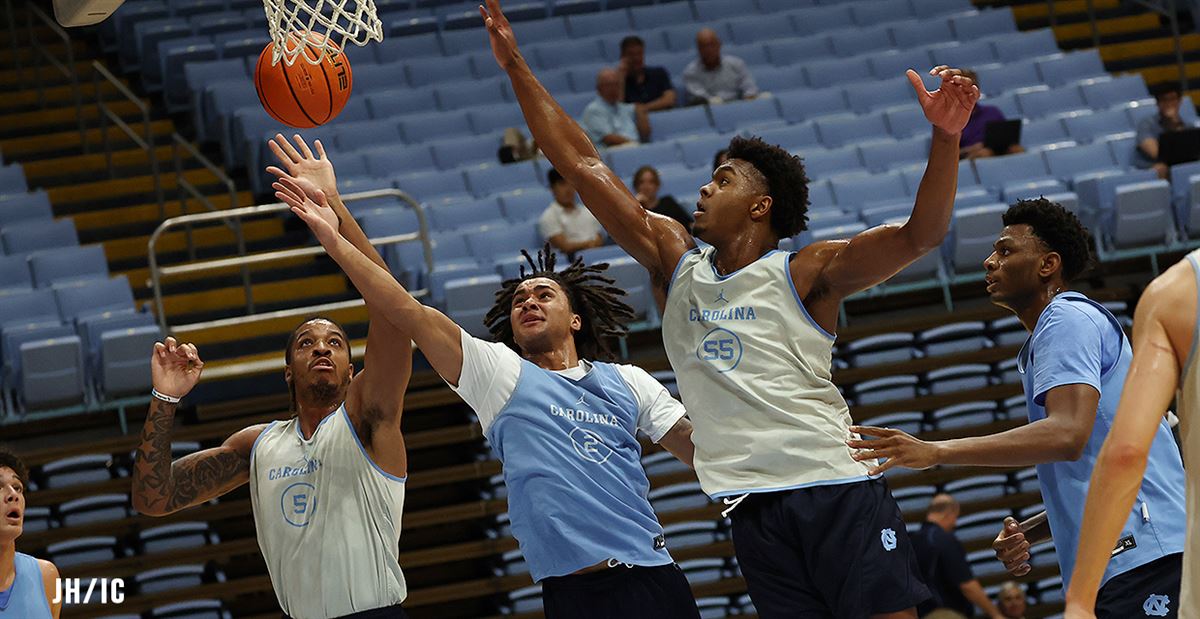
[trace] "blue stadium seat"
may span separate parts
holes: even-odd
[[[422,171],[395,175],[393,182],[396,187],[409,194],[423,203],[427,203],[452,197],[466,196],[468,192],[462,172],[458,170],[447,170],[445,171]]]
[[[619,10],[609,10],[588,14],[571,15],[567,17],[567,27],[572,37],[584,38],[588,37],[607,36],[620,37],[631,30],[631,22],[627,11]],[[647,51],[656,51],[647,40]],[[524,28],[521,37],[525,37]]]
[[[472,134],[472,130],[466,112],[435,112],[419,114],[410,114],[401,118],[400,123],[401,132],[409,143],[417,143],[432,139],[441,139]]]
[[[198,548],[219,542],[219,538],[205,522],[181,522],[144,529],[138,532],[138,545],[142,554],[152,554],[171,551]]]
[[[932,41],[948,41],[954,38],[948,19],[913,19],[890,24],[892,38],[897,48],[903,50],[923,46]],[[924,3],[917,3],[918,7]]]
[[[846,113],[850,109],[846,100],[845,94],[842,88],[800,89],[777,93],[775,98],[778,103],[782,118],[790,123],[795,123],[825,115]]]
[[[1044,82],[1053,87],[1060,86],[1080,81],[1089,78],[1106,75],[1102,60],[1095,49],[1075,52],[1058,57],[1045,59],[1038,62],[1038,68]]]
[[[975,169],[981,184],[988,187],[1000,188],[1009,183],[1043,178],[1048,175],[1045,163],[1040,153],[1024,153],[1015,155],[981,159],[975,160]]]
[[[1119,170],[1106,144],[1100,142],[1081,146],[1045,150],[1044,155],[1050,175],[1073,184],[1075,178],[1085,174],[1109,170]]]
[[[1081,84],[1080,89],[1087,104],[1096,109],[1110,108],[1119,104],[1148,99],[1151,97],[1144,80],[1140,74],[1118,76],[1108,79],[1099,79]]]
[[[832,52],[827,37],[819,37],[813,36],[769,41],[764,44],[764,50],[771,63],[778,67],[791,66],[795,63],[797,58],[813,59],[831,56]]]
[[[43,190],[38,190],[34,192],[11,194],[0,201],[0,229],[17,222],[34,221],[38,220],[45,221],[51,220],[53,216],[52,208],[47,193]]]
[[[722,48],[722,55],[726,55],[734,56],[742,60],[754,71],[761,67],[769,66],[771,62],[767,54],[763,43],[756,41],[752,41],[747,43],[729,45]]]
[[[551,9],[553,15],[560,16],[565,16],[596,12],[602,9],[602,4],[600,0],[555,0]]]
[[[435,162],[442,170],[449,170],[461,167],[495,162],[497,157],[497,151],[500,140],[500,134],[494,133],[490,135],[459,137],[429,142]]]
[[[722,537],[719,523],[709,520],[702,521],[685,521],[675,523],[665,526],[663,531],[668,548],[675,550],[709,545],[719,541]],[[664,453],[674,459],[668,452],[658,452],[659,454]]]
[[[940,368],[927,372],[925,376],[931,394],[936,395],[960,391],[984,388],[990,384],[991,368],[985,364],[962,364]]]
[[[871,75],[871,69],[864,57],[854,57],[841,59],[820,59],[804,64],[807,83],[813,88],[822,88],[869,79]]]
[[[1017,29],[1011,9],[1007,7],[1000,7],[994,9],[954,16],[950,18],[956,37],[960,41],[973,41],[1006,33],[1015,33]]]
[[[18,387],[18,399],[25,410],[80,404],[85,398],[85,370],[83,362],[81,341],[78,336],[70,335],[48,339],[28,341],[19,345],[20,373]],[[66,503],[59,507],[64,526],[72,526],[78,523],[66,513]],[[128,499],[122,495],[122,499],[127,503]]]
[[[991,341],[987,335],[984,323],[980,321],[967,321],[947,324],[924,330],[917,335],[917,342],[926,356],[932,357],[980,350],[991,346]]]
[[[876,26],[872,27],[848,29],[835,32],[829,35],[830,45],[836,56],[847,57],[868,53],[880,53],[893,47],[891,40],[890,30],[889,26]]]
[[[112,479],[114,475],[112,457],[107,454],[87,454],[54,460],[43,465],[39,474],[45,489],[57,489],[75,485],[92,484],[100,483]]]
[[[984,474],[947,482],[943,487],[943,491],[953,496],[961,503],[988,501],[1000,498],[1007,494],[1007,475],[988,475]]]
[[[1067,87],[1047,90],[1036,90],[1017,93],[1018,102],[1025,117],[1033,119],[1078,109],[1086,109],[1087,105],[1084,101],[1078,89],[1073,87]]]
[[[992,252],[992,246],[1002,227],[1001,216],[1008,208],[1007,204],[998,203],[962,209],[954,214],[953,233],[947,240],[949,247],[949,259],[956,272],[963,273],[982,270],[982,263]]]
[[[54,285],[52,288],[59,311],[60,316],[67,321],[79,319],[91,314],[101,313],[106,311],[130,309],[134,307],[133,295],[126,275],[122,274],[108,279],[75,281]]]
[[[144,352],[148,349],[152,349],[155,342],[161,339],[162,333],[158,325],[152,325],[115,330],[106,330],[100,335],[98,388],[106,399],[143,393],[152,386],[149,360]]]
[[[920,74],[932,68],[929,52],[925,49],[901,49],[901,50],[872,55],[867,61],[872,75],[879,79],[887,79],[899,77],[903,77],[908,69],[913,69]]]
[[[850,342],[841,348],[842,354],[851,367],[864,367],[874,365],[906,362],[914,358],[915,349],[914,344],[915,340],[913,334],[909,332],[894,332],[865,337]]]
[[[1035,62],[1029,61],[1017,61],[1013,62],[1005,62],[978,69],[979,87],[985,95],[992,96],[1020,88],[1042,85],[1042,81]],[[982,101],[986,104],[993,104],[986,98]]]
[[[683,23],[674,23],[667,25],[661,25],[646,35],[652,40],[656,40],[659,47],[665,46],[665,51],[676,52],[691,52],[694,57],[696,36],[700,26],[688,21]]]
[[[536,186],[540,182],[538,171],[533,161],[527,161],[503,165],[494,165],[468,169],[465,173],[468,184],[473,194],[477,197],[481,197],[523,188]]]
[[[373,117],[377,119],[392,119],[402,115],[424,112],[431,112],[437,109],[437,102],[435,93],[433,89],[415,89],[404,88],[383,90],[368,94],[364,97]]]
[[[912,5],[906,0],[879,0],[869,3],[856,3],[852,5],[852,12],[854,20],[859,26],[870,26],[876,24],[905,20],[913,17]]]
[[[27,258],[23,255],[11,256],[0,255],[0,297],[12,292],[27,291],[32,288],[33,282],[27,262]]]
[[[673,163],[682,163],[682,158],[677,143],[672,141],[665,141],[611,150],[605,155],[610,167],[617,175],[632,186],[632,175],[639,168],[646,165],[652,165],[658,167]]]
[[[432,170],[436,167],[429,146],[424,144],[408,146],[400,144],[373,148],[361,152],[370,175],[380,178],[400,173]]]
[[[1171,189],[1167,180],[1154,180],[1118,186],[1116,190],[1114,205],[1115,219],[1109,232],[1115,247],[1120,248],[1154,245],[1165,245],[1171,240],[1171,230],[1173,223],[1173,213],[1171,207]]]
[[[931,59],[934,65],[946,65],[958,67],[967,66],[977,66],[989,64],[995,62],[995,55],[992,45],[987,41],[970,40],[956,45],[936,45],[928,48]]]
[[[937,492],[936,486],[921,485],[919,486],[911,486],[892,490],[892,495],[901,511],[907,513],[924,512]]]
[[[528,222],[536,219],[547,207],[553,198],[549,190],[539,186],[534,185],[515,191],[510,191],[500,194],[499,199],[506,218],[512,222]]]
[[[43,249],[78,246],[78,237],[73,220],[69,218],[54,220],[29,220],[17,222],[7,225],[0,231],[6,253],[11,254],[21,254]]]
[[[492,197],[473,200],[434,205],[428,208],[428,212],[433,229],[439,231],[458,230],[486,223],[491,224],[503,219],[503,215],[496,199]]]
[[[1103,141],[1106,136],[1122,134],[1132,132],[1134,128],[1124,109],[1118,108],[1095,111],[1091,114],[1079,114],[1063,118],[1063,122],[1069,136],[1079,142]]]
[[[469,333],[477,337],[490,338],[490,333],[484,324],[483,318],[490,310],[495,301],[495,294],[501,285],[501,276],[494,274],[451,280],[445,284],[445,305],[448,316]]]
[[[773,98],[761,98],[748,101],[737,101],[710,107],[713,125],[719,133],[730,133],[750,126],[766,124],[781,120],[778,108]],[[656,114],[655,121],[660,117]]]
[[[911,165],[918,165],[927,159],[929,148],[929,137],[920,136],[894,141],[878,141],[862,144],[859,148],[864,165],[870,170],[876,172]],[[910,191],[916,190],[910,187]]]
[[[729,147],[730,137],[710,133],[685,137],[677,142],[682,153],[684,165],[693,169],[702,169],[706,172],[711,170],[711,166],[714,155],[717,151]]]
[[[56,283],[85,279],[108,278],[108,266],[103,245],[88,245],[90,246],[60,248],[33,252],[28,255],[30,271],[37,287],[46,287]]]
[[[496,227],[483,231],[466,234],[466,241],[473,255],[483,264],[508,260],[518,257],[521,249],[529,250],[531,254],[536,254],[536,250],[540,248],[543,242],[536,227],[524,223],[501,227]],[[501,210],[493,206],[498,214]]]
[[[814,121],[822,143],[831,148],[836,148],[856,142],[864,141],[885,136],[889,133],[883,113],[875,113],[856,117],[836,117],[820,118]]]
[[[860,210],[865,206],[885,201],[890,201],[910,195],[902,176],[898,173],[883,173],[867,176],[857,176],[832,179],[830,183],[838,205],[845,210]],[[910,200],[905,200],[906,204],[911,204]]]
[[[603,46],[599,38],[594,38],[546,43],[529,47],[527,54],[536,59],[539,67],[543,69],[555,69],[578,64],[601,62],[611,60],[606,58]]]
[[[651,489],[647,496],[655,512],[660,514],[668,512],[704,507],[709,504],[709,500],[702,490],[698,482],[683,482]]]
[[[933,428],[938,431],[943,431],[962,428],[975,427],[993,423],[998,415],[998,408],[995,402],[989,401],[974,401],[943,407],[932,412],[931,416]],[[961,501],[970,500],[955,495]]]
[[[692,0],[693,8],[696,15],[696,21],[703,23],[714,22],[739,17],[758,8],[746,5],[752,3],[736,2],[729,2],[725,0]]]
[[[471,74],[471,68],[468,58],[461,56],[452,56],[443,58],[434,57],[424,58],[419,61],[405,64],[409,84],[415,88],[418,88],[441,82],[460,80],[469,78]]]
[[[234,79],[248,79],[244,60],[237,58],[229,58],[221,60],[216,60],[186,63],[183,68],[185,88],[181,91],[167,91],[167,101],[172,110],[182,109],[190,105],[194,108],[199,106],[201,101],[200,95],[207,84],[221,80]]]
[[[186,37],[192,35],[192,26],[182,17],[164,17],[162,18],[142,20],[132,26],[132,37],[127,39],[123,38],[120,43],[120,51],[118,55],[122,68],[128,71],[144,70],[150,63],[148,57],[150,52],[160,41]]]
[[[246,21],[242,13],[226,11],[228,12],[211,13],[193,16],[189,20],[195,33],[199,35],[208,35],[225,32],[239,31],[245,29]]]
[[[140,595],[149,595],[179,589],[202,586],[205,582],[205,566],[201,564],[193,564],[189,565],[174,565],[142,571],[134,574],[133,581]]]
[[[799,153],[804,161],[805,167],[809,177],[818,179],[842,173],[851,172],[863,167],[856,147],[850,146],[841,148],[835,149],[813,149],[806,152]]]
[[[1170,167],[1170,179],[1172,190],[1172,202],[1174,209],[1177,223],[1182,234],[1187,237],[1193,237],[1200,226],[1200,161]]]
[[[61,569],[79,565],[94,564],[113,560],[122,555],[116,538],[111,536],[95,536],[91,537],[76,538],[50,544],[46,548],[46,555]]]
[[[915,103],[910,105],[898,106],[885,109],[882,114],[886,121],[888,130],[891,136],[897,139],[906,139],[911,137],[929,135],[930,125],[919,105]]]
[[[898,77],[859,84],[851,84],[844,87],[844,91],[852,109],[855,113],[862,114],[875,110],[888,107],[914,103],[914,95],[911,86],[906,77]]]
[[[222,602],[216,599],[209,599],[205,600],[191,600],[173,603],[152,608],[147,615],[152,619],[230,619],[231,615],[225,608]]]
[[[991,39],[994,45],[999,62],[1006,63],[1018,60],[1041,57],[1059,53],[1057,42],[1051,29],[1047,28],[1006,34]]]
[[[984,540],[991,542],[1002,529],[1004,518],[1012,515],[1010,510],[987,510],[966,515],[959,518],[955,532],[955,536],[965,545]]]
[[[669,2],[650,6],[639,6],[631,8],[629,12],[633,27],[637,30],[646,30],[668,24],[691,22],[695,19],[688,2]]]
[[[897,374],[868,380],[858,383],[851,388],[855,404],[859,406],[867,406],[899,400],[912,399],[918,396],[918,378],[913,375]]]
[[[673,139],[691,135],[705,134],[712,131],[708,113],[703,105],[679,109],[657,112],[652,120],[655,140]]]
[[[788,13],[794,22],[797,34],[804,35],[824,34],[838,29],[851,27],[855,25],[854,18],[850,7],[846,5],[836,5],[832,6],[823,6],[799,9]]]
[[[213,35],[212,40],[215,48],[221,58],[230,58],[249,57],[254,60],[271,41],[266,32],[261,29],[218,33]]]
[[[808,122],[765,128],[757,132],[758,136],[768,143],[778,145],[790,151],[798,151],[819,145],[819,140],[813,123]]]
[[[438,56],[442,54],[441,47],[437,33],[432,32],[396,37],[388,37],[383,41],[374,45],[378,59],[382,63],[406,62],[411,59]]]

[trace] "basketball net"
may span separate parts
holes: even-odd
[[[264,0],[264,7],[270,33],[274,46],[272,65],[278,64],[281,59],[288,65],[292,65],[299,56],[311,64],[320,64],[329,50],[340,45],[340,49],[345,49],[347,44],[364,45],[371,41],[381,41],[383,37],[382,25],[376,13],[376,8],[373,0]],[[306,33],[307,45],[301,42],[302,33]],[[302,53],[306,48],[316,53]]]

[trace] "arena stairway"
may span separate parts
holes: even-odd
[[[1099,43],[1099,52],[1107,70],[1115,74],[1140,73],[1151,89],[1160,84],[1180,80],[1176,56],[1176,45],[1165,17],[1140,3],[1117,0],[1093,0]],[[1055,0],[1054,5],[1054,32],[1060,47],[1070,51],[1095,47],[1086,4],[1083,0]],[[1200,34],[1187,11],[1182,9],[1179,17],[1180,39],[1193,101],[1200,101],[1200,39]],[[1049,3],[1043,1],[973,0],[977,6],[1011,6],[1019,28],[1025,30],[1050,26]]]

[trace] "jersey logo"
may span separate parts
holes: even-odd
[[[1164,595],[1152,594],[1146,600],[1142,606],[1146,616],[1150,616],[1163,617],[1168,616],[1170,603],[1169,596]]]
[[[729,302],[724,293],[724,289],[723,288],[719,290],[719,293],[713,303],[720,302],[728,304]]]
[[[602,464],[606,462],[615,451],[606,445],[603,439],[595,433],[582,428],[576,427],[569,433],[575,450],[580,457],[591,462]]]
[[[712,330],[702,338],[697,348],[696,354],[699,359],[710,364],[720,373],[728,372],[736,368],[740,362],[743,348],[739,337],[728,329],[718,327]]]
[[[286,488],[281,495],[281,511],[286,522],[297,527],[305,527],[309,523],[316,508],[315,486],[306,482],[296,482]]]
[[[889,552],[895,550],[897,546],[897,536],[895,531],[890,528],[886,528],[881,531],[881,542],[885,551]]]

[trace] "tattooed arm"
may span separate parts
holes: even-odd
[[[132,500],[134,508],[140,513],[156,516],[166,515],[219,496],[247,482],[251,447],[265,426],[261,425],[243,429],[227,439],[222,446],[188,455],[175,462],[171,460],[171,433],[176,405],[154,397],[151,403],[136,455],[132,483]],[[198,380],[203,366],[194,345],[177,343],[173,338],[167,338],[164,343],[156,343],[152,359],[153,386],[159,393],[178,398],[187,394]]]

